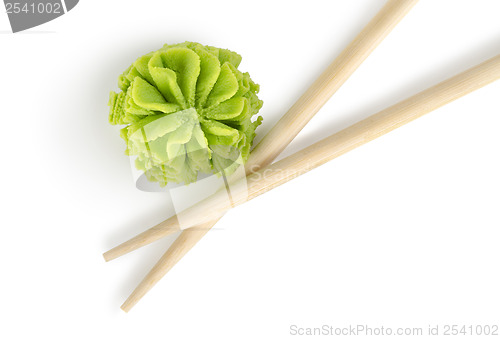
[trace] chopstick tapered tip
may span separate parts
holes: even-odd
[[[142,298],[151,288],[153,286],[149,284],[148,283],[143,281],[132,293],[125,301],[120,307],[124,312],[128,313]]]
[[[107,262],[108,262],[114,259],[110,254],[109,251],[104,253],[103,252],[103,257],[106,263]]]
[[[124,244],[122,244],[111,249],[104,253],[103,252],[103,257],[106,263],[107,262],[111,261],[125,254],[129,251]]]
[[[173,216],[165,221],[145,231],[123,243],[111,249],[103,254],[103,256],[106,262],[110,261],[130,252],[153,242],[164,237],[175,233],[181,230],[177,220],[177,216]]]
[[[127,301],[126,301],[119,307],[126,313],[128,313],[131,309],[134,306],[129,303],[128,302],[128,298]]]

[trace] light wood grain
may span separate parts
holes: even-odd
[[[213,222],[204,225],[200,225],[183,231],[166,252],[155,265],[153,269],[148,273],[139,286],[129,298],[122,304],[121,309],[127,312],[166,274],[183,256],[193,248],[196,244],[212,227]]]
[[[500,79],[500,55],[438,84],[363,120],[306,148],[247,177],[249,184],[249,200],[272,189],[337,157],[418,118],[438,108],[494,81]],[[182,243],[178,246],[172,246],[168,251],[153,268],[122,306],[123,310],[128,311],[157,283],[180,258],[186,251],[183,246],[191,248],[195,243],[192,239],[200,239],[200,237],[190,238],[183,234]],[[196,227],[207,229],[207,223]],[[218,213],[223,213],[223,209],[218,209]],[[236,200],[236,204],[245,202]],[[192,211],[197,213],[195,205]],[[216,196],[213,201],[218,201]]]
[[[419,0],[390,0],[384,6],[355,38],[326,69],[278,122],[252,151],[246,164],[248,171],[254,172],[270,163],[280,154],[320,109],[343,84],[411,9]]]
[[[295,137],[318,111],[381,42],[419,0],[389,0],[376,15],[355,38],[327,68],[311,86],[297,101],[252,151],[246,164],[247,175],[270,164]],[[109,261],[152,242],[176,232],[180,230],[171,220],[162,223],[117,246],[103,254],[105,260]],[[220,216],[214,218],[212,227],[219,220]]]

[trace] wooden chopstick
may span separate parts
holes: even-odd
[[[249,176],[249,200],[300,175],[387,133],[416,119],[438,108],[494,81],[500,79],[500,54],[493,58],[400,102],[310,146],[290,156],[271,165],[265,169],[268,174],[264,176],[262,171]],[[153,268],[121,307],[125,311],[129,311],[168,271],[180,258],[185,253],[183,248],[190,248],[195,244],[185,231],[179,238],[184,246],[171,247]],[[195,239],[203,235],[205,225],[199,225],[197,232],[188,232],[195,235],[200,232]],[[224,211],[219,209],[219,213]]]
[[[246,165],[247,175],[271,163],[293,139],[318,111],[390,32],[419,0],[389,0],[376,15],[346,48],[327,68],[311,86],[279,121],[252,151]],[[104,254],[105,261],[109,261],[136,249],[153,242],[176,231],[175,227],[176,221],[172,218],[115,247]],[[211,223],[207,223],[206,227],[211,228],[221,218],[219,214]]]

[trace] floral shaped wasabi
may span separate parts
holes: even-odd
[[[261,116],[252,121],[252,117],[258,113],[263,103],[257,96],[260,87],[252,81],[248,73],[243,73],[237,69],[241,60],[241,56],[231,51],[189,42],[172,45],[165,45],[159,50],[140,57],[118,78],[119,93],[111,92],[109,122],[114,125],[126,125],[121,131],[121,136],[127,143],[126,155],[136,156],[135,164],[137,168],[143,171],[150,181],[157,181],[162,187],[171,182],[188,184],[196,181],[200,173],[208,174],[222,172],[229,173],[247,160],[255,134],[255,129],[261,122]]]

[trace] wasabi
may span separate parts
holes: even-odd
[[[195,181],[200,173],[230,172],[247,160],[257,127],[261,123],[262,117],[252,120],[253,116],[257,114],[263,103],[257,96],[260,87],[253,82],[248,73],[243,73],[237,69],[241,61],[241,56],[231,51],[191,42],[186,42],[181,44],[165,45],[157,51],[149,53],[139,58],[119,77],[118,84],[121,91],[117,93],[111,91],[109,103],[110,109],[109,122],[114,125],[125,125],[120,134],[127,144],[126,155],[136,156],[135,164],[138,169],[143,171],[150,181],[156,181],[163,187],[170,182],[189,184]]]

